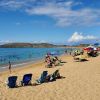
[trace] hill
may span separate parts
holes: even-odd
[[[65,45],[57,45],[46,43],[10,43],[6,44],[0,45],[0,48],[46,48],[59,47],[63,47]]]

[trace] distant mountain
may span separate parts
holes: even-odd
[[[75,45],[73,46],[80,47],[86,47],[90,45],[91,44],[78,44],[80,45]]]
[[[2,44],[1,43],[0,48],[47,48],[60,47],[68,47],[66,48],[75,47],[85,47],[91,45],[89,44],[80,44],[71,46],[67,45],[56,45],[48,43],[8,43],[6,44]]]
[[[46,48],[59,47],[65,47],[65,45],[57,45],[46,43],[8,43],[6,44],[0,45],[0,48]]]

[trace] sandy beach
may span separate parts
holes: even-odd
[[[100,56],[92,58],[88,58],[88,61],[84,62],[75,62],[72,57],[65,55],[64,55],[60,57],[62,60],[68,62],[63,65],[64,66],[59,66],[52,68],[45,68],[44,61],[40,61],[34,64],[30,64],[30,65],[24,67],[18,68],[13,69],[11,75],[8,71],[0,72],[0,100],[99,100],[100,98],[100,61]],[[47,70],[49,74],[53,73],[56,69],[59,69],[60,71],[61,76],[65,77],[66,78],[58,79],[56,81],[40,84],[42,85],[32,86],[25,86],[11,89],[6,87],[5,81],[7,80],[8,76],[15,75],[19,76],[18,77],[17,84],[21,81],[24,74],[29,73],[33,73],[32,82],[33,84],[37,78],[38,79],[43,71],[46,70]]]

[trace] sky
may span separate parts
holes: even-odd
[[[44,42],[42,43],[48,42],[46,43],[63,44],[68,44],[83,43],[87,43],[100,42],[99,40],[100,38],[100,0],[0,0],[0,43],[17,42],[28,42],[37,43]]]

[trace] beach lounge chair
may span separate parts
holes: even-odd
[[[23,77],[23,81],[22,79],[21,84],[22,86],[31,85],[32,74],[25,74]]]
[[[13,88],[16,87],[17,76],[12,76],[8,77],[8,81],[7,84],[9,88]]]
[[[48,73],[48,71],[43,71],[43,73],[42,73],[40,78],[37,80],[36,81],[41,84],[42,82],[43,84],[46,80]]]
[[[50,81],[54,81],[58,78],[61,78],[59,71],[60,70],[56,70],[53,74],[50,75]]]

